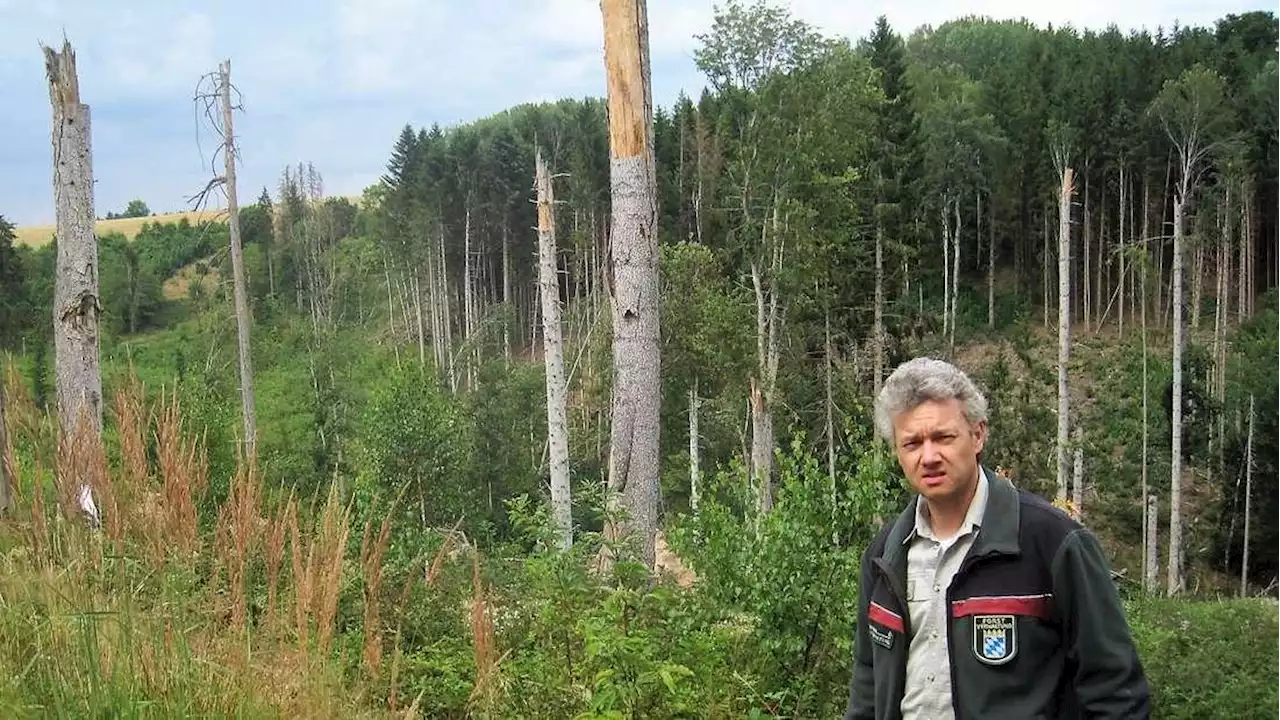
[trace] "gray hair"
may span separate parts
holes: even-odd
[[[894,418],[930,401],[958,400],[963,406],[967,420],[972,425],[987,419],[988,405],[987,400],[968,376],[956,366],[944,361],[920,356],[898,366],[886,381],[874,403],[874,421],[877,434],[890,444],[894,445]]]

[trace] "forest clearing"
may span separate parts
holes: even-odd
[[[89,107],[98,100],[70,40],[43,49],[57,225],[16,229],[0,215],[0,665],[2,717],[593,718],[834,718],[846,712],[864,551],[913,496],[894,449],[875,434],[872,405],[895,366],[921,355],[951,360],[977,382],[989,406],[983,464],[1096,532],[1151,687],[1153,718],[1273,718],[1280,709],[1280,401],[1277,15],[1261,10],[1168,30],[1079,29],[973,16],[896,32],[883,16],[859,38],[827,35],[775,2],[721,2],[692,52],[707,87],[668,106],[654,102],[646,2],[602,1],[601,97],[525,103],[451,126],[406,124],[387,144],[384,173],[357,198],[327,193],[323,170],[304,156],[282,167],[275,188],[237,186],[245,149],[241,120],[257,100],[236,84],[231,59],[190,78],[206,177],[190,211],[97,219]]]

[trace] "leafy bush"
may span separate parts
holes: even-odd
[[[1280,628],[1277,623],[1277,604],[1273,599],[1258,600],[1197,601],[1151,598],[1128,603],[1127,613],[1153,693],[1153,718],[1275,718],[1279,698],[1276,681],[1278,671],[1275,639]]]
[[[875,530],[874,519],[888,510],[890,465],[882,444],[870,442],[870,429],[853,427],[846,430],[853,450],[841,455],[833,483],[817,456],[805,451],[803,437],[797,437],[789,450],[778,454],[778,492],[773,511],[757,520],[747,475],[740,467],[717,475],[697,513],[681,519],[671,533],[672,543],[700,577],[698,591],[719,609],[718,620],[741,628],[741,640],[747,648],[736,667],[760,679],[758,688],[771,707],[793,716],[832,716],[843,707],[854,633],[861,553]]]

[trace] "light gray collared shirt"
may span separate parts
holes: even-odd
[[[976,492],[960,528],[953,537],[940,541],[932,531],[927,505],[923,498],[917,497],[914,529],[903,542],[908,545],[907,568],[907,588],[911,636],[909,640],[905,691],[900,707],[903,720],[953,720],[950,656],[948,650],[948,623],[947,590],[979,531],[985,512],[989,492],[987,475],[980,469]]]

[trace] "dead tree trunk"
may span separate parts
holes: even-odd
[[[1119,171],[1119,208],[1118,231],[1119,263],[1119,302],[1118,329],[1119,337],[1123,340],[1126,303],[1125,289],[1126,273],[1126,239],[1125,235],[1126,191],[1126,172],[1122,161]]]
[[[952,240],[953,260],[951,276],[950,303],[951,320],[949,328],[949,343],[950,353],[954,354],[955,346],[955,335],[957,320],[958,278],[960,266],[960,247],[961,225],[960,200],[958,192],[953,204],[955,223],[952,234]]]
[[[690,501],[691,509],[696,513],[700,498],[700,451],[699,406],[698,381],[696,376],[688,393],[689,399],[689,418],[688,423],[690,467]]]
[[[1073,435],[1073,446],[1072,508],[1074,517],[1079,521],[1083,516],[1083,499],[1084,465],[1083,440],[1081,426],[1077,423],[1074,428]]]
[[[883,312],[884,298],[883,245],[883,218],[877,220],[875,247],[875,276],[874,299],[873,340],[872,344],[874,360],[873,393],[878,396],[883,379],[885,362]],[[829,333],[829,316],[828,318],[828,335]]]
[[[995,257],[995,244],[996,240],[995,229],[994,197],[988,206],[989,222],[988,262],[987,267],[988,273],[988,315],[987,322],[989,330],[994,328],[994,279]]]
[[[630,536],[638,540],[641,558],[651,569],[654,564],[654,539],[659,491],[660,373],[656,167],[655,163],[646,0],[602,0],[611,159],[611,187],[613,226],[610,239],[613,273],[614,387],[609,468],[610,498],[620,495],[628,516],[620,528],[606,528],[606,537]]]
[[[439,263],[437,298],[441,304],[442,318],[442,328],[444,340],[444,352],[447,366],[450,391],[457,393],[457,377],[452,339],[452,327],[451,306],[445,248],[444,228],[442,224],[439,229],[438,259]]]
[[[1089,180],[1088,163],[1086,158],[1084,181],[1082,225],[1082,265],[1078,268],[1081,273],[1079,289],[1079,295],[1082,305],[1082,312],[1081,319],[1086,332],[1090,329],[1093,316],[1091,302],[1092,292],[1090,274],[1091,219],[1089,209]]]
[[[228,203],[228,219],[233,276],[242,407],[243,439],[247,458],[256,458],[256,418],[250,346],[250,330],[252,322],[247,296],[238,212],[235,158],[236,157],[230,87],[230,59],[221,64],[219,72],[219,89],[222,107],[225,171],[225,186]]]
[[[1149,268],[1146,256],[1140,269],[1140,313],[1142,352],[1142,427],[1141,500],[1144,508],[1150,503],[1148,477],[1149,428],[1148,405],[1148,356],[1147,333],[1147,302],[1146,279]],[[1152,521],[1149,512],[1143,512],[1143,559],[1147,558],[1153,549],[1144,544],[1152,541],[1154,530],[1146,524]],[[1155,587],[1155,569],[1144,571],[1142,580],[1144,591],[1149,592]],[[1146,212],[1144,204],[1144,226]]]
[[[1176,594],[1182,589],[1181,556],[1181,499],[1182,467],[1182,426],[1184,334],[1183,303],[1183,209],[1188,193],[1185,183],[1182,192],[1174,198],[1173,271],[1172,303],[1173,319],[1173,352],[1171,461],[1170,527],[1167,592],[1171,596]]]
[[[1069,361],[1070,335],[1070,282],[1071,274],[1070,251],[1070,220],[1073,183],[1073,170],[1068,167],[1062,171],[1059,207],[1059,254],[1058,263],[1059,285],[1059,309],[1058,326],[1059,334],[1058,369],[1058,417],[1057,462],[1058,475],[1057,498],[1060,502],[1067,500],[1069,463],[1068,456],[1069,406],[1067,368]]]
[[[62,53],[44,47],[53,114],[54,181],[57,227],[57,268],[55,288],[54,319],[57,403],[62,432],[70,436],[75,432],[82,407],[86,412],[92,434],[100,435],[102,421],[98,318],[101,310],[99,301],[97,244],[95,235],[90,111],[88,106],[80,102],[74,50],[65,41]]]
[[[1246,443],[1245,490],[1244,531],[1240,594],[1242,598],[1248,595],[1248,569],[1249,565],[1252,474],[1253,462],[1254,414],[1254,396],[1250,395],[1247,439]]]
[[[751,380],[750,401],[752,429],[751,468],[755,483],[758,514],[762,515],[773,508],[772,481],[772,465],[774,444],[774,434],[771,411],[779,361],[778,332],[778,297],[777,279],[781,273],[783,246],[779,231],[779,200],[775,193],[772,223],[762,226],[762,246],[770,249],[772,256],[769,273],[770,283],[766,288],[759,261],[752,262],[752,277],[757,309],[757,372]],[[763,239],[772,225],[771,241]]]
[[[554,209],[554,193],[552,180],[539,149],[535,157],[538,214],[539,283],[543,323],[543,334],[552,510],[562,549],[568,549],[573,543],[567,413],[567,385],[564,366]]]
[[[1146,512],[1147,530],[1144,581],[1148,593],[1152,593],[1159,585],[1159,561],[1158,528],[1159,524],[1158,505],[1158,497],[1153,494],[1147,498]]]
[[[503,289],[502,300],[504,308],[503,335],[504,356],[509,364],[512,357],[511,336],[511,321],[515,313],[512,304],[512,293],[511,256],[510,252],[509,231],[507,221],[504,217],[502,240],[502,264],[503,268],[502,275]]]
[[[61,437],[70,438],[83,433],[100,443],[102,424],[102,409],[98,319],[100,314],[97,246],[95,233],[90,109],[80,101],[74,50],[66,40],[60,53],[44,46],[52,110],[53,179],[56,211],[57,256],[53,314],[55,345],[56,394]],[[82,480],[78,492],[80,506],[96,524],[98,518],[90,488]]]
[[[951,317],[950,308],[950,286],[951,288],[949,256],[951,237],[949,208],[949,194],[944,193],[941,212],[942,228],[942,261],[944,277],[943,297],[944,301],[943,316],[943,335],[947,334]]]
[[[1242,323],[1250,315],[1249,308],[1251,302],[1252,278],[1252,265],[1250,253],[1251,245],[1249,212],[1250,208],[1250,195],[1248,185],[1244,184],[1242,188],[1241,217],[1241,229],[1239,241],[1237,322]]]
[[[473,289],[474,285],[471,244],[470,201],[469,197],[464,215],[464,250],[463,295],[464,317],[464,336],[463,343],[467,350],[464,370],[467,390],[471,390],[474,385],[474,374],[475,366],[474,349],[477,343],[474,337],[475,327],[475,301]],[[556,298],[558,298],[558,281]]]

